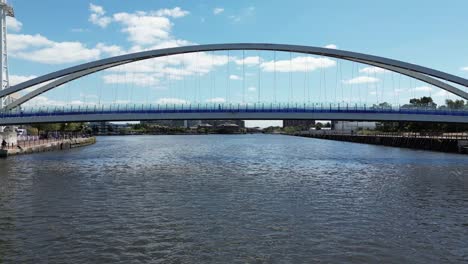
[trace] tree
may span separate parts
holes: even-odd
[[[381,102],[383,103],[375,104],[370,108],[375,109],[391,109],[392,107],[389,103],[385,102]]]
[[[420,99],[416,98],[410,99],[410,105],[414,107],[421,107],[432,108],[436,108],[437,106],[437,105],[433,100],[431,97],[425,97],[426,96],[419,98]]]
[[[59,131],[61,127],[61,125],[56,123],[51,123],[53,124],[35,124],[30,127],[32,127],[37,129],[40,135],[41,132],[46,132]]]
[[[447,108],[452,109],[464,109],[465,107],[465,101],[463,100],[454,100],[448,99],[445,101],[446,103]]]
[[[464,131],[468,130],[468,126],[466,125],[447,124],[443,123],[421,122],[381,122],[377,124],[377,129],[386,132],[447,132]],[[405,105],[402,107],[407,108],[421,107],[430,108],[436,108],[437,104],[432,101],[434,100],[430,97],[423,97],[419,98],[414,98],[410,100],[410,104]],[[466,106],[464,100],[458,100],[454,101],[450,100],[446,100],[447,106],[442,106],[438,108],[441,109],[448,108],[455,109],[460,109]]]
[[[39,135],[39,132],[37,128],[33,127],[28,127],[27,130],[27,135],[35,136]]]
[[[85,127],[84,123],[63,123],[62,125],[61,123],[60,131],[71,132],[78,132],[83,131]]]

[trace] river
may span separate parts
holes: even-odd
[[[194,135],[190,136],[143,136],[99,137],[97,144],[75,150],[18,156],[0,160],[0,263],[308,263],[322,261],[328,263],[449,263],[468,262],[468,156],[278,135]]]

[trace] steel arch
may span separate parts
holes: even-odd
[[[45,82],[51,82],[26,95],[15,103],[8,105],[6,109],[11,109],[49,90],[68,82],[99,71],[125,64],[138,61],[154,58],[187,53],[200,52],[230,50],[258,50],[275,51],[292,52],[336,58],[372,65],[409,76],[448,91],[465,99],[468,100],[468,94],[462,90],[439,80],[439,79],[458,84],[463,86],[468,87],[468,80],[461,77],[418,65],[382,57],[360,53],[341,50],[307,46],[280,44],[254,43],[231,43],[227,44],[214,44],[202,45],[179,47],[145,51],[112,57],[82,64],[47,74],[10,87],[10,88],[0,91],[0,98],[20,91]]]

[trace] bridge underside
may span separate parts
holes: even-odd
[[[0,126],[17,125],[40,123],[57,123],[80,122],[124,121],[164,120],[206,120],[210,119],[219,120],[273,120],[296,119],[325,120],[364,121],[385,121],[406,122],[410,121],[421,122],[452,123],[468,123],[468,115],[462,115],[418,114],[390,113],[334,113],[330,112],[312,113],[288,112],[256,112],[252,113],[248,112],[225,112],[221,113],[212,112],[208,113],[114,113],[110,114],[94,113],[58,115],[30,116],[0,118]]]

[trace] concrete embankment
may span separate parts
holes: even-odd
[[[20,144],[14,147],[15,148],[3,149],[0,150],[0,158],[4,158],[9,156],[34,153],[50,151],[65,150],[90,145],[96,143],[96,137],[90,137],[88,138],[82,138],[66,139],[54,141],[37,142]]]
[[[308,137],[331,140],[351,142],[358,143],[378,145],[397,147],[436,151],[454,153],[461,153],[468,154],[468,140],[464,139],[437,137],[421,137],[399,136],[364,135],[327,134],[318,134],[320,133],[312,134],[305,133],[301,134],[293,134],[296,136]]]

